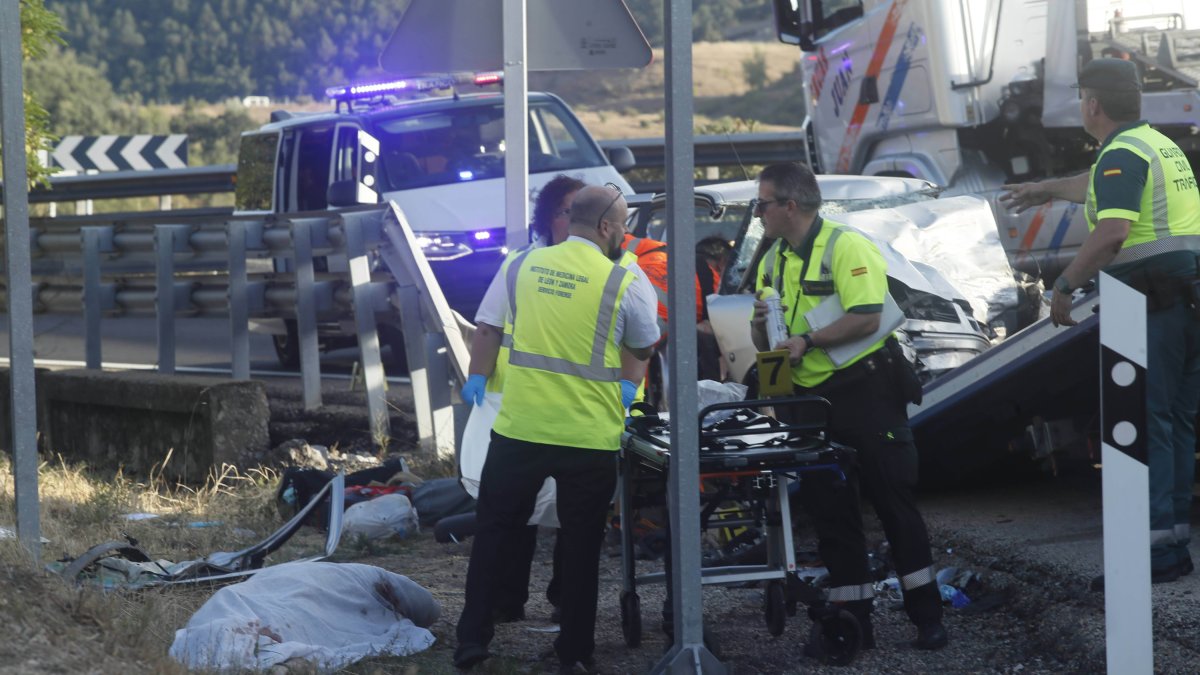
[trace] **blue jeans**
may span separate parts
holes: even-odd
[[[1188,557],[1190,510],[1194,478],[1196,443],[1195,420],[1200,399],[1200,321],[1194,318],[1190,308],[1178,303],[1176,306],[1147,314],[1147,418],[1151,544],[1151,564],[1153,570],[1162,570],[1178,564]]]

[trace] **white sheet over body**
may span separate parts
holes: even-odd
[[[440,617],[440,606],[429,592],[408,578],[377,567],[355,563],[297,562],[268,567],[245,581],[218,590],[176,634],[169,655],[191,669],[223,671],[263,670],[292,659],[310,660],[321,672],[332,672],[371,655],[408,655],[429,648],[436,640],[427,628]]]

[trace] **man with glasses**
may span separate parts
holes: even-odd
[[[1057,198],[1084,204],[1089,233],[1075,257],[1053,284],[1051,318],[1055,325],[1075,325],[1071,316],[1072,292],[1103,270],[1146,295],[1146,398],[1152,583],[1171,582],[1193,571],[1189,530],[1194,478],[1196,439],[1194,424],[1200,399],[1200,293],[1200,192],[1188,158],[1178,145],[1141,120],[1141,80],[1134,62],[1104,57],[1088,62],[1080,72],[1078,85],[1084,130],[1102,145],[1092,170],[1075,176],[1006,186],[999,200],[1019,213]],[[1103,589],[1103,576],[1093,580],[1093,590]]]
[[[478,487],[488,448],[488,439],[502,399],[507,350],[501,348],[504,329],[509,327],[508,306],[503,275],[497,275],[489,286],[475,316],[476,329],[471,344],[472,361],[495,363],[490,376],[476,375],[469,377],[462,391],[462,400],[472,406],[459,451],[462,486],[475,499],[478,495]],[[531,564],[536,551],[538,525],[557,528],[559,523],[555,511],[555,481],[548,477],[539,492],[534,513],[523,533],[505,540],[507,551],[502,554],[503,568],[493,601],[493,621],[503,623],[524,620],[529,586]],[[530,249],[560,244],[568,238],[570,206],[575,196],[585,185],[580,179],[560,174],[551,180],[539,191],[534,204],[530,229],[533,242],[508,254],[510,260]],[[546,590],[546,598],[553,607],[551,620],[556,621],[561,595],[561,552],[556,540],[552,578]]]
[[[917,628],[916,649],[939,649],[948,643],[927,531],[912,494],[916,482],[918,459],[907,417],[907,404],[920,393],[911,389],[916,377],[891,334],[879,335],[887,288],[886,263],[875,244],[858,232],[818,215],[822,199],[815,176],[806,164],[780,162],[762,170],[754,211],[762,220],[765,238],[774,239],[758,267],[757,289],[774,288],[780,296],[790,337],[779,344],[768,344],[766,326],[767,303],[757,300],[751,330],[759,350],[786,349],[790,354],[795,392],[821,396],[830,402],[829,438],[857,450],[857,463],[840,483],[830,472],[812,472],[801,477],[800,500],[813,519],[819,542],[819,551],[831,574],[830,603],[839,603],[860,620],[863,649],[875,646],[870,617],[874,593],[868,574],[865,540],[858,502],[859,481],[882,523],[903,589],[905,609]],[[810,330],[805,314],[836,293],[844,315],[819,330]],[[827,349],[858,342],[868,343],[859,353],[836,364]],[[820,640],[811,638],[804,653],[819,658],[823,656]]]
[[[600,553],[607,511],[616,486],[616,458],[624,425],[626,388],[622,382],[622,351],[644,362],[658,338],[653,292],[637,273],[617,264],[628,209],[619,191],[604,187],[585,187],[578,192],[570,207],[569,237],[559,245],[527,251],[505,262],[502,270],[512,328],[502,337],[509,350],[502,401],[481,479],[476,515],[478,525],[467,576],[465,605],[458,624],[454,665],[466,669],[490,657],[487,648],[493,635],[492,614],[506,537],[521,535],[532,513],[537,494],[546,477],[555,477],[563,559],[560,633],[554,645],[563,672],[592,671]],[[495,365],[495,352],[471,358],[470,377],[490,375]]]

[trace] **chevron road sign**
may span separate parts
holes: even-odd
[[[64,136],[50,154],[53,165],[66,170],[81,171],[117,171],[185,168],[187,164],[187,136],[183,134],[168,135],[102,136]]]

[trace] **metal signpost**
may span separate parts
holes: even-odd
[[[704,645],[700,547],[698,389],[689,384],[697,379],[696,333],[693,309],[695,302],[695,257],[689,253],[695,249],[692,42],[692,0],[668,0],[665,7],[666,147],[666,178],[668,239],[675,254],[668,258],[668,332],[671,337],[669,352],[670,373],[676,386],[670,387],[670,432],[672,452],[668,482],[672,556],[671,586],[673,603],[674,645],[653,670],[657,673],[725,673],[725,668]]]
[[[19,0],[0,0],[0,144],[2,152],[4,212],[6,247],[6,276],[9,313],[11,433],[8,447],[13,457],[14,487],[18,537],[37,563],[40,556],[40,536],[38,494],[32,304],[32,293],[20,291],[31,288],[31,268],[23,95],[21,35]]]
[[[1099,282],[1102,309],[1100,313],[1100,362],[1104,562],[1107,671],[1135,675],[1153,673],[1153,645],[1150,583],[1149,476],[1147,460],[1146,395],[1147,338],[1145,296],[1107,274],[1101,272]]]
[[[502,21],[503,27],[504,118],[505,132],[505,205],[506,245],[510,251],[526,245],[528,235],[526,230],[528,221],[528,153],[527,49],[527,34],[526,30],[527,0],[504,0]]]

